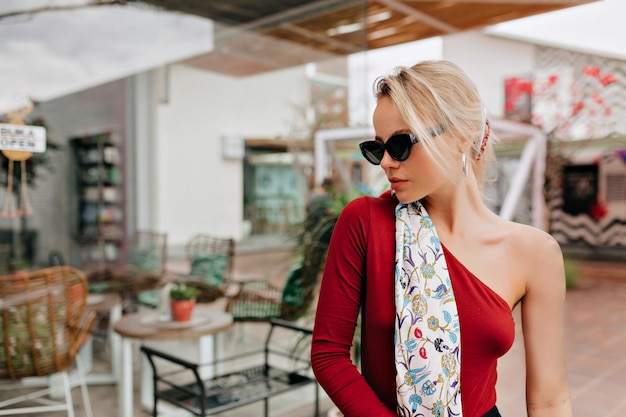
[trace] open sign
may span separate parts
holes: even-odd
[[[27,125],[4,124],[0,124],[0,150],[7,150],[22,151],[38,153],[42,153],[46,151],[46,128],[41,126]]]

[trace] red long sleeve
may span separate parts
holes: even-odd
[[[370,205],[381,199],[363,198],[352,202],[343,210],[335,228],[329,249],[317,308],[311,355],[315,375],[323,388],[345,416],[367,417],[396,416],[395,407],[393,355],[383,355],[389,361],[377,361],[376,367],[369,366],[373,358],[381,358],[379,354],[393,348],[393,333],[384,338],[378,338],[375,345],[368,342],[368,314],[364,310],[362,337],[363,376],[351,362],[350,351],[361,303],[365,298],[366,272],[371,270],[366,257],[373,254],[368,248],[368,239],[371,220]],[[380,279],[393,279],[393,241],[390,242],[391,258],[384,256],[380,260],[392,260],[387,273],[381,274]],[[384,299],[393,320],[393,293],[386,297],[379,293],[377,298]],[[373,383],[386,389],[386,403],[382,400],[372,387]],[[366,380],[368,372],[378,375],[373,382]],[[393,229],[393,201],[391,211],[386,218],[391,219]],[[387,235],[393,240],[393,232]]]

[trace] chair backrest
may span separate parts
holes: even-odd
[[[167,251],[167,234],[148,230],[136,230],[133,235],[130,242],[129,259],[129,264],[137,269],[150,272],[156,275],[162,275],[166,269]]]
[[[190,263],[190,276],[201,278],[210,285],[219,286],[229,281],[233,270],[234,250],[235,243],[233,238],[226,238],[213,236],[205,234],[198,234],[191,238],[186,245],[185,250],[187,258]]]
[[[54,266],[67,265],[65,258],[61,252],[57,250],[53,250],[49,252],[48,257],[48,266]]]
[[[43,376],[66,370],[72,365],[77,352],[86,340],[94,320],[94,312],[86,314],[88,288],[86,276],[80,271],[70,266],[56,266],[25,273],[0,276],[0,356],[0,378],[16,379],[31,376]]]
[[[310,266],[304,258],[298,257],[288,272],[286,281],[282,290],[280,308],[280,318],[289,321],[295,321],[310,313],[311,308],[316,304],[315,300],[321,283],[321,267]]]

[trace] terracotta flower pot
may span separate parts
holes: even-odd
[[[68,289],[68,298],[71,303],[79,302],[79,301],[83,299],[85,290],[82,284],[72,284]]]
[[[26,281],[25,279],[28,275],[30,271],[29,269],[25,268],[23,269],[17,269],[10,272],[11,277],[12,275],[11,281],[15,289],[16,288],[18,287],[23,288],[24,286]]]
[[[179,322],[183,322],[190,321],[192,316],[193,311],[195,306],[195,300],[172,300],[170,305],[171,311],[171,315],[173,320]]]

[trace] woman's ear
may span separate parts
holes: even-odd
[[[456,150],[461,154],[465,154],[469,153],[471,149],[473,144],[473,140],[469,138],[462,136],[464,137],[457,137]]]

